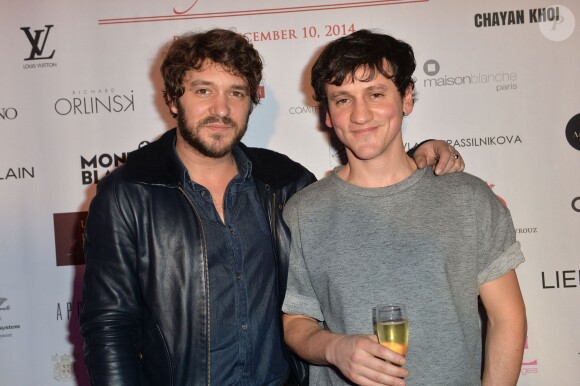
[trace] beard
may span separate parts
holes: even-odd
[[[194,149],[204,156],[212,158],[221,158],[229,154],[234,146],[241,141],[246,132],[249,119],[249,113],[241,127],[232,119],[229,116],[221,117],[214,115],[209,116],[191,125],[186,118],[184,110],[178,100],[176,104],[177,112],[177,127],[182,138]],[[202,127],[214,123],[219,123],[223,125],[231,127],[235,131],[235,136],[231,139],[226,139],[223,135],[216,133],[210,135],[210,141],[205,141],[200,137],[199,133]]]

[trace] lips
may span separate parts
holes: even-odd
[[[222,118],[222,119],[214,117],[209,117],[200,122],[197,126],[197,130],[204,127],[210,130],[215,131],[227,131],[233,129],[237,129],[237,126],[234,121],[227,117]]]
[[[199,123],[198,127],[206,127],[211,130],[218,131],[225,131],[231,129],[236,129],[237,127],[236,123],[232,119],[228,117],[223,117],[209,116]]]
[[[376,126],[374,127],[370,127],[361,129],[351,130],[352,133],[356,135],[362,135],[371,133],[376,131],[379,128]]]
[[[224,130],[233,129],[234,127],[230,125],[205,125],[203,126],[214,130]]]

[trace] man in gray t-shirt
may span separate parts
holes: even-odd
[[[437,177],[428,169],[418,169],[404,151],[401,133],[402,118],[412,112],[415,62],[412,47],[389,36],[362,30],[332,42],[321,54],[311,72],[316,99],[327,108],[326,124],[333,128],[345,147],[348,163],[335,169],[332,174],[295,195],[285,207],[284,218],[292,233],[288,286],[283,308],[286,344],[310,363],[310,384],[315,385],[355,384],[371,385],[515,385],[519,376],[526,328],[525,309],[514,268],[524,261],[509,212],[482,180],[465,173]],[[371,310],[374,305],[389,302],[405,303],[408,307],[410,331],[407,359],[379,344],[373,334]],[[478,309],[478,294],[485,307],[489,318],[483,374],[481,379],[482,348]]]

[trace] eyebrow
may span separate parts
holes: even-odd
[[[235,90],[246,91],[244,92],[249,92],[249,87],[246,85],[234,84],[231,88]]]
[[[369,92],[382,91],[389,90],[389,86],[387,85],[380,84],[376,85],[371,85],[365,88],[364,89],[365,92]],[[340,97],[346,96],[350,96],[351,92],[343,90],[338,90],[329,94],[329,99],[333,100]]]
[[[186,86],[188,87],[205,86],[215,86],[215,83],[210,81],[199,79],[200,80],[195,80],[191,82]],[[233,84],[230,88],[234,90],[247,91],[245,92],[249,91],[249,87],[247,85],[243,84]]]
[[[377,85],[372,85],[366,88],[365,87],[365,91],[379,91],[388,90],[390,87],[387,85],[379,84]]]
[[[345,96],[350,96],[351,94],[351,93],[344,91],[337,91],[335,92],[334,92],[329,95],[329,99],[333,100],[340,97]]]

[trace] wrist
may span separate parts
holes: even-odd
[[[320,333],[326,334],[326,340],[327,340],[326,344],[323,344],[323,358],[326,363],[332,365],[336,365],[337,360],[336,356],[338,343],[343,337],[342,335],[331,333],[327,331],[323,331]]]
[[[419,143],[415,146],[407,151],[407,155],[412,158],[414,158],[414,154],[417,149],[424,144],[428,142],[434,140],[432,139],[428,139]]]

